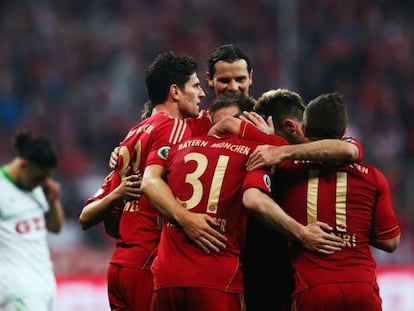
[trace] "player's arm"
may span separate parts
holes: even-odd
[[[377,248],[385,251],[390,253],[394,252],[397,248],[399,244],[400,239],[400,235],[397,236],[393,238],[383,240],[375,239],[371,239],[370,242],[371,245]]]
[[[189,211],[176,199],[167,183],[163,179],[165,169],[162,165],[153,164],[147,166],[144,172],[142,184],[142,191],[150,201],[152,205],[156,208],[165,216],[174,223],[178,224],[189,238],[208,254],[211,251],[218,252],[225,247],[226,237],[217,230],[219,226],[218,222],[212,217],[206,214],[193,213]]]
[[[220,135],[230,133],[230,134],[239,135],[240,130],[242,121],[239,118],[235,117],[227,116],[229,117],[225,117],[211,127],[208,133],[208,135]]]
[[[240,119],[252,124],[259,130],[264,133],[269,135],[273,134],[274,136],[275,132],[273,122],[271,117],[269,117],[267,121],[259,114],[255,112],[251,111],[253,112],[242,111],[239,116],[236,116]]]
[[[60,200],[61,194],[61,185],[56,181],[48,177],[42,185],[42,188],[45,194],[47,201],[49,205],[49,210],[45,217],[46,217],[46,226],[49,231],[55,233],[59,233],[62,228],[64,224],[65,218],[64,211]]]
[[[264,136],[269,135],[274,135],[274,130],[272,126],[268,125],[272,123],[267,123],[260,115],[254,112],[242,112],[232,117],[226,117],[221,120],[212,126],[207,134],[210,135],[232,134],[237,135],[243,138],[249,139],[251,137],[244,137],[244,130],[248,123],[253,126],[258,133],[254,133],[251,138],[256,141],[257,136],[260,142]],[[264,140],[267,141],[267,139]]]
[[[79,217],[79,221],[81,228],[85,230],[103,221],[106,213],[109,210],[113,207],[124,201],[137,200],[141,197],[141,176],[136,174],[122,177],[121,183],[112,191],[102,197],[95,200],[92,200],[83,207]]]
[[[280,232],[288,237],[298,240],[304,245],[304,247],[311,251],[323,254],[331,254],[342,249],[343,245],[343,240],[331,233],[332,229],[329,225],[321,222],[314,222],[306,226],[302,225],[290,216],[268,195],[256,188],[247,188],[243,194],[243,204],[256,217],[267,226],[272,229]]]
[[[399,244],[401,233],[397,218],[392,205],[391,195],[388,182],[382,172],[376,169],[370,169],[376,175],[377,187],[377,197],[374,216],[373,214],[373,226],[370,235],[370,244],[375,247],[390,253],[396,250]]]
[[[275,165],[285,160],[309,160],[329,162],[336,162],[351,163],[357,160],[359,156],[359,150],[357,146],[351,143],[336,139],[326,139],[312,142],[293,145],[285,145],[281,146],[265,145],[258,146],[251,155],[247,163],[247,169],[252,170],[267,166]]]

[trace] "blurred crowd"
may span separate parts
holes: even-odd
[[[0,163],[5,163],[11,156],[11,137],[17,130],[23,128],[46,134],[58,147],[62,159],[56,177],[63,185],[63,201],[67,217],[75,222],[67,227],[80,236],[79,240],[98,248],[112,244],[98,228],[82,234],[76,222],[84,200],[97,190],[108,170],[109,154],[140,117],[146,98],[144,72],[147,65],[161,51],[174,50],[194,56],[199,61],[199,76],[203,83],[209,55],[215,48],[224,43],[237,43],[250,56],[254,72],[252,95],[256,97],[266,90],[281,87],[288,88],[301,94],[306,102],[322,93],[337,91],[343,94],[348,106],[350,124],[349,133],[362,141],[366,162],[376,165],[384,172],[392,188],[393,200],[402,228],[401,250],[390,256],[378,254],[379,262],[414,262],[414,192],[414,119],[414,3],[403,1],[314,0],[310,1],[280,0],[276,1],[262,0],[219,1],[193,0],[140,1],[128,0],[50,0],[24,1],[2,0],[0,4]],[[203,104],[206,109],[214,94],[208,94]]]

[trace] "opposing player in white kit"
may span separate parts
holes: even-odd
[[[58,164],[58,155],[49,141],[42,137],[38,137],[22,132],[16,135],[14,139],[14,147],[17,154],[13,160],[0,168],[0,310],[15,311],[50,311],[55,309],[56,283],[46,237],[48,231],[58,233],[62,228],[64,221],[64,214],[60,200],[61,190],[60,184],[49,177]]]

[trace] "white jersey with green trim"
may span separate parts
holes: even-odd
[[[45,215],[49,207],[42,189],[40,186],[30,191],[24,191],[17,187],[3,170],[0,170],[0,301],[12,297],[23,297],[34,294],[42,296],[56,295],[56,282],[55,278],[47,240],[47,230],[45,222]]]

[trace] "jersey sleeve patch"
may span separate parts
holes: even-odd
[[[166,160],[168,157],[169,151],[171,150],[171,146],[163,146],[159,148],[157,153],[160,158],[164,160]]]

